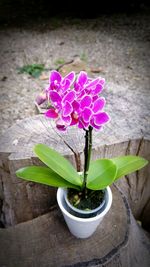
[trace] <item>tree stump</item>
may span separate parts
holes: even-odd
[[[150,224],[150,204],[149,195],[150,181],[149,177],[150,169],[150,164],[143,169],[131,175],[126,176],[116,183],[122,190],[128,199],[132,212],[130,210],[124,196],[120,193],[116,187],[113,188],[113,206],[96,232],[94,236],[86,240],[79,240],[70,235],[56,206],[56,189],[29,182],[26,182],[16,177],[15,172],[18,168],[29,165],[37,164],[41,164],[33,153],[33,146],[37,143],[44,143],[60,152],[76,166],[78,171],[82,170],[83,164],[83,153],[84,137],[81,131],[76,128],[70,128],[68,133],[61,135],[55,129],[54,125],[42,115],[38,115],[33,117],[25,119],[11,127],[0,139],[1,170],[0,183],[0,215],[1,225],[7,229],[0,229],[0,266],[94,266],[119,266],[126,267],[130,266],[139,267],[147,267],[150,265],[149,248],[149,239],[142,228],[138,226],[133,216],[142,222],[142,226],[149,231]],[[147,121],[148,117],[147,106],[145,105],[144,94],[142,96],[137,92],[131,97],[129,92],[127,99],[122,92],[117,92],[116,95],[112,94],[111,97],[110,105],[117,104],[116,113],[112,115],[112,122],[105,128],[104,132],[95,132],[92,157],[94,159],[102,157],[114,157],[120,155],[134,154],[142,156],[150,161],[150,133]],[[135,101],[136,105],[132,106],[132,101]],[[130,113],[128,112],[129,106],[130,104]]]
[[[53,266],[58,267],[62,266],[66,267],[97,266],[107,266],[112,267],[121,266],[125,267],[129,266],[140,267],[148,267],[150,263],[149,250],[148,251],[149,240],[142,228],[137,225],[135,220],[132,215],[125,197],[122,195],[116,187],[112,187],[113,195],[113,202],[112,207],[108,214],[105,217],[93,236],[85,240],[77,239],[71,235],[66,226],[59,210],[55,207],[48,213],[30,221],[23,223],[17,225],[0,231],[0,242],[2,245],[0,251],[0,260],[1,266],[13,267],[16,266],[28,267],[32,266],[53,267]]]
[[[49,121],[41,115],[36,116],[24,120],[10,128],[0,139],[1,169],[0,191],[1,209],[1,223],[6,227],[30,220],[49,211],[50,206],[55,204],[56,198],[55,199],[56,190],[46,186],[24,181],[16,177],[15,172],[18,168],[35,164],[39,165],[40,163],[33,153],[33,146],[37,143],[44,143],[52,147],[64,155],[76,166],[79,171],[82,170],[83,162],[83,153],[84,137],[81,131],[75,128],[71,128],[67,134],[61,135],[55,130],[54,125],[51,125]],[[134,140],[132,136],[119,136],[119,134],[114,132],[113,138],[111,134],[112,130],[112,127],[105,129],[107,140],[107,144],[105,141],[105,136],[103,132],[96,132],[94,138],[92,157],[94,159],[101,157],[112,157],[120,155],[134,154],[142,156],[149,160],[150,158],[150,142],[148,138],[144,138],[139,136]],[[145,222],[145,227],[149,227],[150,222],[147,215],[149,208],[149,195],[150,181],[149,177],[150,169],[150,164],[143,169],[120,180],[118,183],[127,196],[134,215],[141,220]]]

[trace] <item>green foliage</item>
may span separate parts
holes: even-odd
[[[149,163],[148,162],[148,161],[143,158],[142,157],[129,155],[130,156],[123,156],[117,157],[113,159],[112,159],[115,165],[116,163],[117,168],[117,172],[115,180],[116,180],[120,178],[125,175],[129,174],[142,168]]]
[[[35,78],[38,78],[45,69],[44,66],[44,64],[33,64],[29,65],[25,65],[17,70],[19,70],[19,73],[26,73],[30,75]]]
[[[56,173],[51,170],[50,168],[37,166],[30,166],[28,167],[22,168],[18,170],[17,170],[16,174],[18,178],[19,177],[29,181],[35,182],[51,186],[58,187],[67,187],[77,189],[79,188],[73,184],[72,184],[65,180],[60,176]]]
[[[42,162],[43,162],[51,169],[63,178],[69,182],[74,184],[81,187],[82,183],[80,176],[74,168],[67,159],[66,159],[62,156],[56,151],[43,144],[37,144],[34,149],[34,150],[36,154]]]
[[[116,176],[117,169],[116,166],[111,160],[107,159],[101,159],[91,162],[89,169],[89,171],[87,181],[87,188],[95,190],[98,190],[106,188],[108,185],[112,184]]]
[[[29,181],[36,182],[47,185],[57,187],[62,187],[73,188],[79,190],[81,190],[83,182],[83,176],[78,174],[78,173],[74,168],[69,161],[62,156],[56,151],[43,144],[37,144],[34,148],[34,150],[39,159],[49,167],[31,166],[27,167],[17,170],[16,175],[21,178]],[[135,156],[126,156],[118,157],[111,159],[99,159],[95,161],[91,162],[89,169],[87,180],[87,188],[93,190],[98,190],[103,189],[112,184],[116,180],[123,176],[140,169],[147,165],[148,161],[141,157]]]

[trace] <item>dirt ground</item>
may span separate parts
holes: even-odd
[[[69,61],[78,58],[83,61],[89,67],[96,68],[100,68],[100,73],[95,74],[105,77],[107,84],[106,89],[107,93],[122,89],[125,95],[128,90],[132,90],[133,95],[135,90],[146,91],[150,89],[150,33],[150,22],[148,13],[142,14],[138,13],[133,15],[120,14],[103,16],[102,14],[99,18],[89,20],[73,19],[54,19],[35,21],[24,26],[10,26],[6,25],[0,28],[0,63],[1,67],[0,76],[0,108],[1,112],[0,123],[0,133],[2,133],[16,121],[35,114],[34,100],[36,96],[47,84],[49,80],[44,80],[33,78],[29,75],[25,74],[18,74],[18,68],[26,64],[43,63],[47,69],[54,69],[58,67],[59,63]]]

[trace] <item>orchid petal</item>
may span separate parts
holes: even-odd
[[[83,121],[87,123],[88,122],[90,121],[90,118],[92,114],[92,112],[90,108],[85,108],[82,113],[82,117]]]
[[[80,105],[81,109],[85,109],[83,108],[88,107],[91,105],[92,101],[91,97],[87,95],[85,95],[81,100]]]
[[[80,105],[78,101],[74,100],[72,104],[73,110],[77,112],[79,111]]]
[[[62,99],[58,92],[56,91],[51,91],[50,94],[50,98],[52,102],[56,103],[60,103]]]
[[[71,121],[70,125],[73,126],[71,125],[76,125],[78,123],[79,119],[78,120],[78,115],[74,114],[71,114],[72,121]]]
[[[94,95],[92,98],[92,102],[94,103],[99,97],[100,96]]]
[[[65,123],[66,124],[70,125],[72,120],[71,116],[65,116],[67,117],[63,116],[62,115],[62,119]]]
[[[102,110],[105,105],[105,102],[106,104],[105,98],[98,98],[94,103],[92,111],[95,113],[100,112],[98,111]]]
[[[81,71],[78,76],[77,83],[79,83],[82,87],[87,81],[87,73],[83,71]]]
[[[51,83],[49,87],[50,90],[58,90],[60,87],[60,83],[56,82],[58,81],[55,81],[51,82]]]
[[[56,81],[60,83],[62,79],[62,78],[59,72],[58,72],[54,70],[52,71],[51,72],[49,80],[50,83]]]
[[[100,94],[101,93],[103,89],[103,85],[99,83],[99,85],[98,83],[93,91],[92,89],[92,94],[95,95]]]
[[[106,112],[103,112],[99,113],[95,115],[94,116],[94,123],[99,126],[106,123],[110,120],[110,118]]]
[[[57,129],[61,131],[65,131],[66,130],[66,126],[64,122],[60,117],[56,122],[56,125]]]
[[[64,103],[67,101],[71,103],[74,101],[75,97],[75,93],[72,89],[72,91],[68,92],[64,97],[62,101]]]
[[[64,80],[67,79],[72,83],[74,82],[75,78],[75,72],[73,71],[71,72],[64,77]]]
[[[75,82],[74,83],[74,87],[75,91],[79,91],[80,87],[79,83]]]
[[[79,121],[78,126],[78,128],[84,129],[85,127],[85,129],[88,128],[89,124],[89,122],[87,122],[83,121],[82,117]]]
[[[84,129],[85,128],[82,122],[80,120],[78,123],[78,128],[80,129]]]
[[[101,78],[97,78],[89,82],[87,86],[86,87],[86,88],[93,87],[94,87],[99,83],[100,79]]]
[[[97,130],[103,129],[102,128],[101,124],[100,126],[99,126],[94,123],[94,119],[93,118],[90,122],[90,125]]]
[[[56,123],[56,128],[60,131],[66,131],[66,126],[64,125],[57,125]]]
[[[66,79],[62,81],[61,86],[64,92],[70,88],[71,83],[69,79]]]
[[[54,118],[58,118],[58,113],[54,108],[50,108],[46,113],[45,111],[45,116],[49,118],[56,119]]]
[[[65,117],[71,114],[73,110],[73,109],[72,105],[67,101],[66,101],[64,106],[63,109],[63,116],[65,116]]]
[[[78,98],[81,99],[86,95],[86,93],[84,89],[80,90],[80,93],[78,94]]]
[[[40,105],[46,101],[47,96],[46,92],[43,92],[41,93],[37,96],[35,100],[38,105]]]
[[[101,83],[104,87],[105,81],[105,79],[103,78],[100,79],[100,85]]]

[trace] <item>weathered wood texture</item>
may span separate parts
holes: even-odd
[[[56,207],[48,213],[28,222],[19,224],[13,227],[8,228],[4,230],[0,229],[0,244],[2,244],[0,251],[0,266],[12,267],[17,266],[27,267],[34,266],[51,267],[70,266],[74,267],[89,266],[128,267],[132,266],[137,267],[149,267],[150,262],[149,245],[149,239],[143,230],[139,227],[134,219],[124,196],[120,193],[116,187],[112,187],[113,193],[113,202],[112,207],[92,237],[88,239],[82,240],[74,238],[67,229],[61,214]]]
[[[25,221],[30,220],[49,211],[50,206],[55,203],[55,189],[33,183],[28,183],[16,177],[15,172],[18,168],[29,165],[36,164],[41,164],[33,153],[33,146],[37,143],[44,143],[49,145],[67,157],[73,164],[78,166],[78,170],[82,169],[83,163],[83,151],[84,137],[81,132],[75,128],[71,128],[68,133],[60,136],[60,133],[56,132],[54,126],[45,118],[41,114],[24,120],[7,130],[6,134],[1,137],[0,142],[1,166],[0,172],[1,174],[0,179],[1,221],[6,227],[12,225]],[[140,136],[140,133],[134,136],[134,130],[131,128],[127,134],[122,135],[122,128],[119,136],[119,125],[118,127],[118,131],[110,123],[110,126],[105,127],[105,132],[96,132],[93,141],[93,145],[94,149],[92,155],[93,159],[100,157],[111,157],[120,155],[131,154],[141,155],[150,160],[150,142],[147,134],[147,138]],[[120,185],[128,197],[130,203],[134,214],[137,218],[144,219],[144,223],[148,228],[149,222],[146,215],[149,210],[149,195],[150,181],[149,176],[150,170],[148,165],[146,168],[132,175],[126,176],[120,183]]]
[[[1,170],[0,168],[0,211],[1,225],[8,228],[0,230],[0,266],[12,267],[17,266],[80,266],[139,267],[149,267],[150,263],[149,238],[137,223],[132,215],[132,212],[136,218],[141,220],[144,227],[148,230],[150,225],[149,217],[150,211],[149,197],[150,183],[149,175],[150,173],[150,165],[136,173],[125,177],[118,182],[119,187],[123,190],[129,201],[132,210],[131,212],[125,199],[115,187],[113,190],[113,206],[96,232],[94,236],[86,240],[78,240],[71,236],[65,225],[61,215],[57,208],[53,208],[56,202],[55,189],[35,184],[30,182],[28,183],[16,177],[15,172],[18,168],[29,165],[36,164],[41,164],[33,153],[33,146],[37,143],[44,143],[49,145],[67,157],[80,170],[83,166],[83,147],[84,137],[79,130],[75,128],[71,128],[68,133],[60,136],[50,122],[41,115],[25,119],[12,127],[1,137],[0,142]],[[120,155],[134,154],[143,156],[150,161],[150,134],[148,122],[148,110],[144,103],[143,94],[140,99],[136,94],[132,95],[132,102],[129,94],[127,99],[122,92],[118,92],[118,99],[116,102],[116,96],[111,95],[110,105],[118,104],[112,117],[112,122],[105,128],[104,132],[96,132],[93,141],[93,151],[92,155],[93,159],[100,157],[112,157]],[[132,105],[134,100],[136,106]]]

